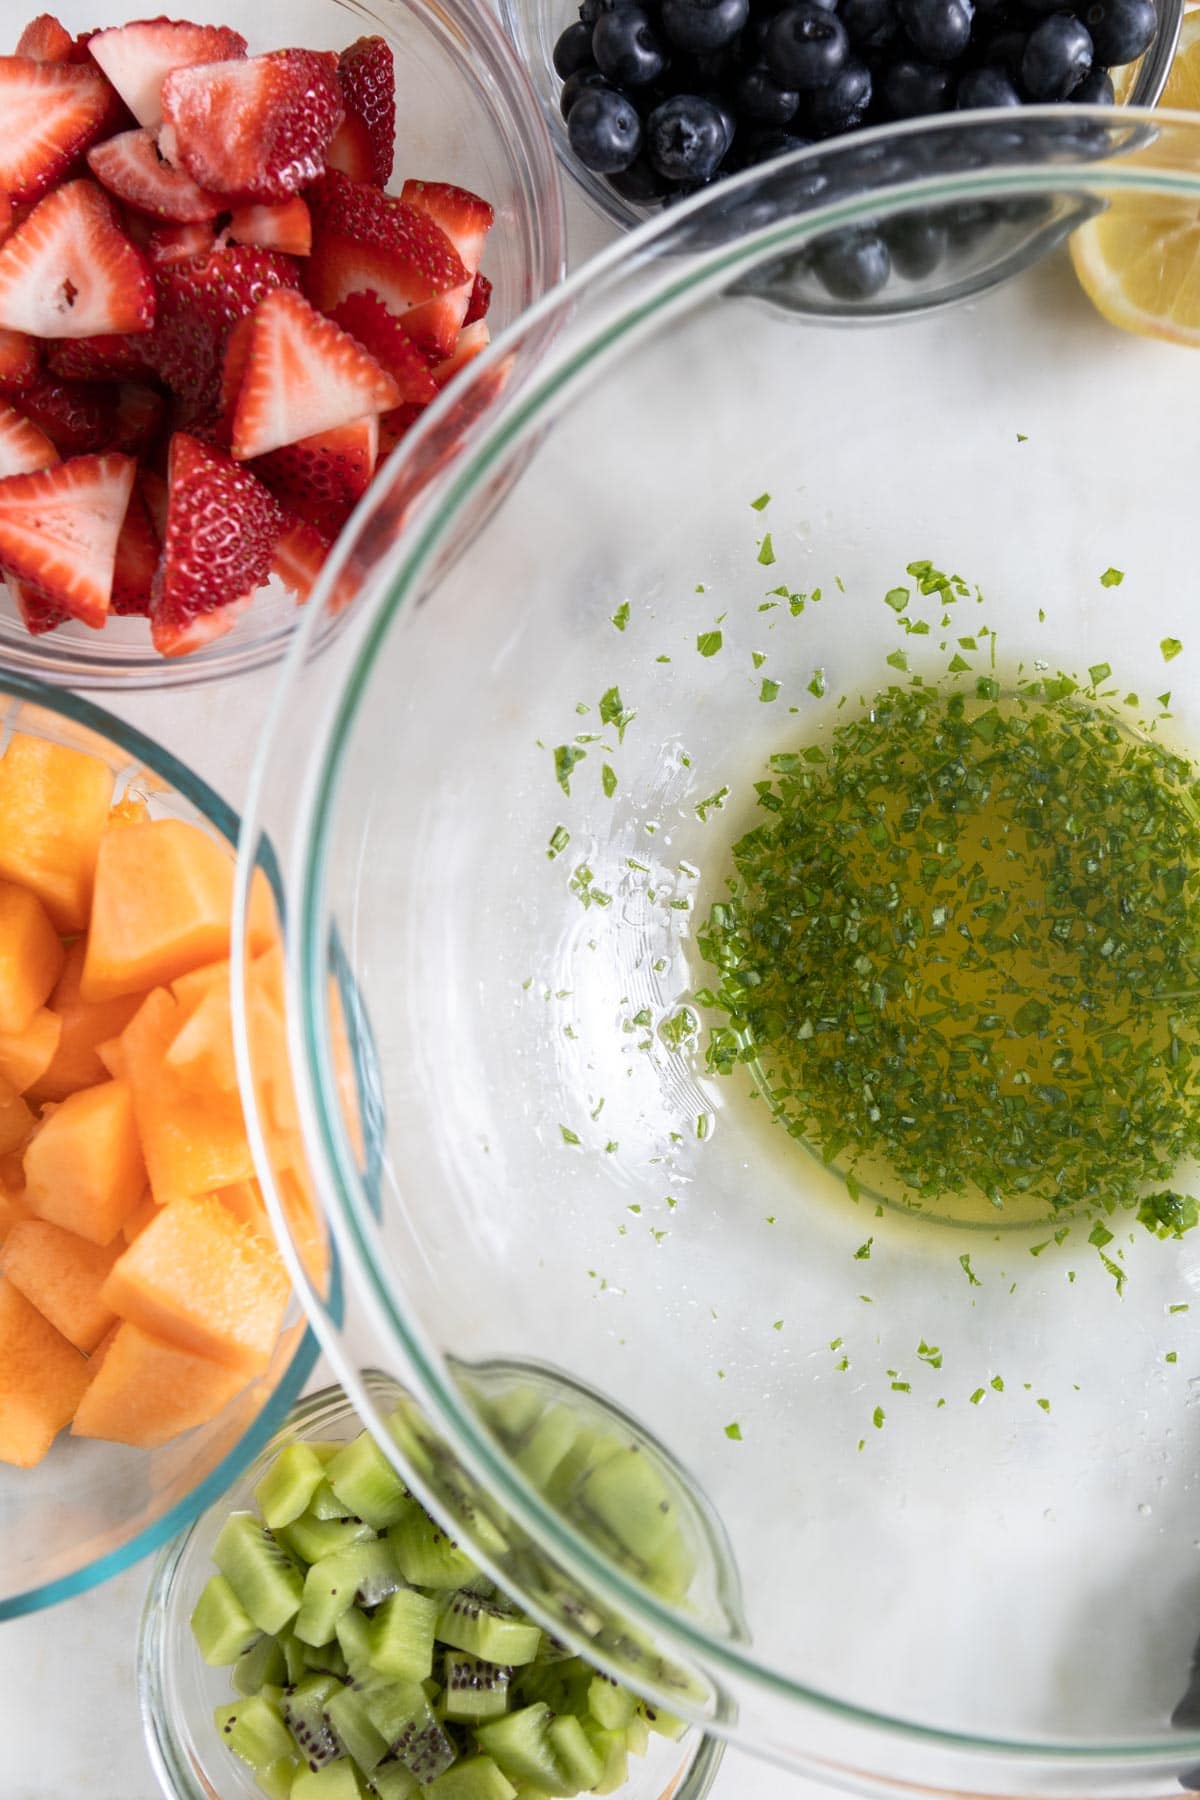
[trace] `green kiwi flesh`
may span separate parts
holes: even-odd
[[[316,1490],[325,1478],[324,1465],[309,1446],[301,1440],[287,1446],[280,1452],[254,1490],[254,1496],[264,1523],[273,1531],[289,1524],[307,1509]]]
[[[423,1792],[427,1800],[514,1800],[517,1790],[488,1756],[477,1755],[465,1759],[431,1783]]]
[[[201,1592],[191,1616],[191,1629],[202,1656],[210,1666],[222,1666],[237,1662],[261,1636],[259,1628],[248,1615],[227,1578],[220,1573],[210,1578]]]

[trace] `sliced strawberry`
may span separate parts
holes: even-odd
[[[431,370],[432,377],[439,389],[443,388],[461,368],[487,348],[490,341],[490,333],[485,320],[479,320],[461,330],[454,352]]]
[[[40,348],[36,340],[18,332],[0,329],[0,390],[21,390],[36,378],[40,362]]]
[[[231,433],[232,454],[239,459],[253,457],[346,424],[364,414],[385,412],[400,402],[398,386],[362,346],[330,320],[317,312],[299,295],[282,289],[264,298],[252,321],[245,371],[237,397]]]
[[[374,292],[351,294],[330,314],[334,321],[359,342],[392,377],[400,393],[400,403],[411,402],[423,405],[436,397],[437,389],[426,359],[407,336],[399,322],[387,309]]]
[[[294,289],[299,285],[298,267],[290,258],[252,247],[216,245],[206,254],[158,267],[156,274],[158,297],[157,320],[150,353],[161,379],[193,407],[211,412],[217,406],[221,362],[229,329],[239,318],[255,310],[266,294],[280,287]]]
[[[34,584],[20,581],[10,574],[7,578],[7,584],[27,629],[31,635],[43,635],[68,622],[71,616],[68,611],[37,588]]]
[[[153,582],[162,547],[140,487],[134,483],[116,549],[109,611],[117,615],[149,615]]]
[[[492,283],[480,272],[476,272],[463,325],[464,329],[485,317],[489,309],[492,295]]]
[[[163,433],[166,422],[166,401],[159,391],[139,383],[123,383],[118,388],[112,447],[130,454],[144,456],[151,452]]]
[[[307,521],[319,533],[329,539],[335,538],[370,484],[376,466],[379,444],[379,416],[371,414],[332,430],[326,431],[274,450],[254,461],[254,470],[288,511]]]
[[[157,267],[207,254],[215,245],[216,233],[211,223],[164,225],[148,232],[144,249],[153,267]]]
[[[494,221],[494,211],[490,204],[473,193],[449,183],[411,180],[405,180],[400,197],[403,202],[427,214],[444,232],[454,246],[467,272],[474,275],[478,270],[486,236]]]
[[[94,183],[82,178],[61,186],[42,200],[0,248],[0,326],[43,338],[82,337],[104,334],[148,331],[154,320],[154,283],[146,261],[117,225],[114,205]]]
[[[426,408],[423,404],[407,402],[380,418],[380,463],[386,458],[417,421]]]
[[[269,577],[275,544],[284,527],[283,513],[273,495],[251,472],[186,433],[177,432],[171,442],[168,467],[168,505],[162,557],[156,575],[151,606],[152,640],[162,654],[177,655],[194,648],[201,634],[213,635],[211,627],[196,624],[201,618],[243,600]]]
[[[183,166],[201,187],[238,203],[284,200],[324,170],[326,151],[344,114],[333,54],[290,49],[242,60],[217,62],[172,72],[162,84],[163,112],[171,136],[163,138],[163,150]]]
[[[142,378],[151,371],[148,359],[149,340],[146,333],[131,334],[104,334],[87,338],[52,340],[47,350],[47,363],[50,370],[61,378],[74,381],[111,381]]]
[[[0,479],[11,475],[31,473],[50,466],[59,460],[57,449],[45,434],[13,407],[0,401]]]
[[[306,604],[331,546],[310,523],[298,518],[289,518],[286,530],[276,543],[272,564],[272,573],[294,594],[297,604]]]
[[[155,128],[162,122],[161,90],[168,73],[191,65],[246,56],[246,40],[238,32],[224,26],[202,26],[159,18],[126,25],[92,34],[87,49],[141,126]]]
[[[157,536],[161,544],[165,537],[168,507],[168,489],[166,480],[161,475],[144,466],[139,471],[137,484],[144,499]]]
[[[12,204],[7,194],[0,193],[0,244],[9,235],[15,224]]]
[[[86,158],[93,175],[120,201],[149,215],[174,222],[195,223],[215,218],[225,202],[203,191],[185,171],[174,168],[159,155],[155,133],[145,128],[124,132],[91,147]]]
[[[298,256],[307,256],[311,249],[312,230],[311,217],[305,201],[297,195],[288,200],[272,204],[257,204],[234,209],[227,228],[227,236],[235,242]]]
[[[469,281],[455,247],[431,218],[369,184],[354,181],[338,172],[329,172],[313,186],[308,197],[314,224],[313,252],[302,270],[306,292],[321,311],[331,312],[350,294],[373,289],[390,311],[397,313]]]
[[[55,63],[70,62],[73,58],[74,40],[59,21],[50,13],[42,13],[28,23],[18,39],[15,52],[17,56],[28,57],[40,62]]]
[[[102,73],[92,65],[42,62],[23,56],[0,56],[0,188],[13,200],[34,199],[50,188],[113,123],[115,95]]]
[[[355,118],[363,124],[371,155],[371,172],[368,178],[383,188],[391,177],[394,157],[396,120],[394,62],[390,46],[379,35],[359,38],[344,50],[338,59],[337,70],[347,118]]]
[[[220,378],[220,399],[214,425],[216,441],[225,449],[230,445],[237,402],[248,360],[254,323],[254,314],[248,314],[236,322],[229,332],[225,347]]]
[[[347,113],[334,136],[326,153],[326,169],[343,173],[354,181],[369,182],[373,180],[375,157],[370,135],[364,122],[355,114]]]
[[[109,608],[117,544],[137,468],[134,459],[117,454],[79,457],[34,473],[9,476],[0,482],[0,569],[30,583],[89,627],[102,628]]]
[[[468,280],[456,288],[410,308],[398,317],[401,328],[414,344],[435,364],[452,354],[465,321],[473,282]]]
[[[117,390],[110,385],[62,380],[50,374],[39,374],[18,393],[19,408],[54,444],[60,455],[70,457],[100,453],[112,445],[117,419]]]

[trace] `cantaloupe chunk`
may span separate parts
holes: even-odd
[[[214,1089],[223,1093],[235,1092],[238,1084],[233,1035],[230,993],[214,987],[200,1002],[183,1024],[167,1051],[167,1063],[188,1085],[201,1091]]]
[[[22,1094],[32,1089],[49,1068],[57,1051],[63,1028],[63,1018],[48,1008],[40,1008],[23,1032],[15,1034],[0,1034],[0,1075]]]
[[[179,1005],[181,1021],[190,1018],[202,1001],[212,992],[217,991],[230,994],[231,965],[227,958],[217,962],[206,964],[175,979],[170,983],[171,993]]]
[[[132,1091],[137,1128],[153,1194],[160,1205],[204,1193],[254,1175],[254,1166],[238,1094],[194,1090],[165,1060],[180,1027],[180,1008],[166,988],[153,991],[120,1037],[120,1065]]]
[[[251,881],[246,930],[247,955],[254,958],[281,944],[282,936],[278,922],[278,913],[272,889],[263,868],[255,868]]]
[[[22,1147],[32,1131],[36,1122],[34,1114],[12,1084],[0,1076],[0,1155],[6,1155]]]
[[[106,1002],[87,1004],[81,999],[79,990],[86,949],[86,940],[79,938],[68,948],[60,976],[48,1000],[49,1010],[61,1020],[61,1034],[51,1062],[30,1086],[29,1093],[36,1102],[62,1099],[77,1089],[102,1082],[109,1073],[97,1052],[97,1045],[120,1034],[139,1007],[143,995],[124,996]]]
[[[132,1093],[126,1082],[110,1081],[77,1092],[53,1108],[32,1137],[25,1152],[26,1201],[34,1214],[101,1245],[111,1241],[145,1193],[146,1175],[135,1122]]]
[[[234,868],[231,850],[191,823],[167,818],[108,830],[101,839],[81,991],[83,999],[95,1002],[164,985],[185,972],[229,955]]]
[[[288,1283],[277,1253],[253,1236],[219,1201],[208,1196],[177,1201],[163,1209],[116,1261],[104,1288],[104,1300],[121,1317],[181,1348],[253,1374],[268,1362],[280,1328],[288,1296]]]
[[[24,1204],[23,1187],[13,1186],[0,1182],[0,1247],[6,1242],[8,1236],[17,1223],[30,1217],[28,1209]]]
[[[275,1170],[275,1185],[290,1237],[306,1273],[318,1292],[324,1292],[330,1266],[327,1232],[302,1158],[298,1158],[289,1165]]]
[[[140,1233],[158,1214],[160,1209],[152,1194],[148,1192],[144,1199],[126,1218],[121,1229],[121,1236],[126,1244],[132,1243]]]
[[[149,1450],[214,1417],[245,1384],[245,1373],[194,1354],[157,1338],[128,1322],[120,1324],[77,1408],[72,1429],[73,1435],[114,1441]]]
[[[53,990],[62,968],[66,953],[44,906],[33,892],[8,881],[0,880],[0,1032],[16,1034],[24,1031]]]
[[[59,932],[76,933],[87,925],[99,843],[107,822],[114,781],[112,771],[99,757],[25,734],[15,734],[0,761],[0,876],[30,889],[42,902]]]
[[[89,1380],[89,1366],[86,1360],[10,1282],[0,1280],[0,1462],[28,1468],[43,1460],[59,1430],[70,1422]]]
[[[101,1290],[123,1244],[101,1247],[42,1219],[30,1218],[14,1225],[0,1254],[0,1271],[75,1348],[87,1354],[94,1350],[115,1322],[115,1314],[100,1300]]]
[[[250,962],[247,975],[247,1005],[251,1052],[258,1102],[264,1113],[264,1128],[287,1133],[299,1133],[300,1123],[294,1095],[287,1044],[283,955],[282,948],[277,946]]]
[[[149,809],[145,799],[128,791],[121,799],[113,803],[109,811],[107,824],[108,828],[147,823],[150,817]]]
[[[214,1191],[213,1197],[229,1210],[246,1228],[269,1245],[274,1246],[274,1238],[259,1183],[253,1179],[224,1186]]]

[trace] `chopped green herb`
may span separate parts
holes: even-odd
[[[1028,435],[1023,433],[1018,432],[1016,435],[1017,442],[1022,443],[1028,441]]]
[[[1106,1228],[1099,1220],[1093,1227],[1089,1235],[1088,1241],[1098,1248],[1102,1249],[1113,1241],[1113,1233]]]
[[[609,763],[602,764],[601,775],[602,786],[605,796],[611,798],[617,790],[618,780],[614,770]]]
[[[568,1145],[577,1146],[581,1143],[579,1136],[567,1126],[560,1124],[559,1128],[563,1142]]]
[[[769,503],[771,497],[769,493],[765,492],[749,503],[754,510],[762,512]]]
[[[884,596],[885,602],[897,615],[903,613],[907,607],[910,599],[910,590],[903,587],[896,587],[889,590]]]
[[[628,601],[623,601],[611,618],[612,625],[619,631],[624,631],[629,621],[631,614],[631,609]]]
[[[871,1252],[874,1240],[873,1237],[869,1237],[865,1242],[858,1247],[854,1253],[855,1260],[867,1260],[871,1257]]]
[[[884,1410],[880,1405],[875,1407],[872,1417],[872,1423],[876,1429],[882,1429],[886,1416]]]
[[[780,691],[780,681],[764,677],[761,682],[759,697],[760,702],[765,703],[773,702],[777,698]]]
[[[740,1426],[737,1422],[732,1422],[725,1427],[725,1434],[727,1438],[733,1441],[742,1441],[742,1432]]]
[[[917,1349],[917,1355],[919,1359],[936,1369],[940,1369],[943,1365],[943,1354],[939,1347],[929,1344],[922,1338]]]
[[[1110,663],[1105,662],[1089,666],[1089,674],[1091,685],[1096,686],[1110,677],[1112,672]]]
[[[755,670],[760,669],[767,659],[766,653],[756,651],[752,651],[752,662]]]
[[[552,832],[545,854],[549,860],[554,860],[566,848],[570,841],[570,834],[564,826],[560,824]]]
[[[1146,1229],[1161,1239],[1182,1237],[1184,1233],[1194,1228],[1200,1217],[1200,1210],[1195,1199],[1174,1192],[1164,1191],[1145,1196],[1138,1207],[1137,1216]]]
[[[985,1397],[985,1388],[979,1387],[970,1395],[970,1403],[977,1406]]]
[[[722,648],[723,640],[723,633],[719,630],[711,630],[698,635],[695,646],[702,657],[712,657]]]
[[[599,715],[602,723],[617,727],[619,741],[623,741],[625,731],[636,715],[636,711],[628,709],[623,704],[619,688],[613,686],[602,695],[599,704]]]
[[[1037,1399],[1036,1403],[1044,1412],[1049,1413],[1051,1409],[1051,1403],[1049,1399],[1044,1397]]]
[[[1120,586],[1124,579],[1124,571],[1111,566],[1100,576],[1100,584],[1107,588]]]
[[[775,1320],[771,1328],[778,1332],[782,1330],[784,1322],[782,1319]]]
[[[1173,1364],[1177,1362],[1178,1358],[1178,1354],[1175,1350],[1165,1353],[1164,1360],[1166,1363]]]
[[[1184,1313],[1189,1312],[1190,1308],[1188,1303],[1176,1303],[1168,1305],[1168,1313],[1172,1315],[1180,1313]]]
[[[959,1256],[959,1262],[971,1286],[976,1287],[983,1285],[972,1270],[969,1253],[964,1253]]]
[[[694,809],[701,822],[706,822],[709,812],[721,809],[729,793],[729,786],[724,786],[705,799],[697,803]]]
[[[1170,662],[1182,652],[1184,646],[1181,640],[1173,637],[1167,637],[1160,641],[1160,651],[1165,662]]]
[[[1004,1392],[1004,1380],[998,1375],[991,1377],[990,1385],[993,1390],[997,1392]]]
[[[776,561],[771,535],[769,531],[764,537],[758,552],[757,560],[761,565],[770,566]]]
[[[819,698],[824,697],[826,690],[826,677],[823,669],[817,669],[807,685],[808,691],[815,697]]]
[[[570,791],[570,776],[576,765],[586,757],[587,751],[576,746],[563,744],[555,748],[553,754],[556,781],[569,797]]]

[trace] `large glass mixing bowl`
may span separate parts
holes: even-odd
[[[511,384],[466,456],[413,503],[439,447],[432,418],[328,581],[362,589],[344,632],[316,656],[320,600],[286,670],[243,831],[242,884],[261,860],[276,879],[289,944],[289,1054],[310,1165],[338,1259],[328,1285],[290,1251],[318,1335],[365,1418],[382,1431],[369,1370],[401,1381],[425,1414],[398,1459],[454,1529],[547,1620],[641,1684],[765,1754],[870,1794],[1168,1795],[1200,1764],[1200,1728],[1184,1696],[1200,1621],[1198,1239],[1151,1236],[1132,1211],[1025,1226],[1011,1207],[983,1224],[944,1226],[875,1205],[771,1123],[747,1073],[710,1075],[702,929],[774,754],[800,752],[880,689],[918,675],[1000,685],[1064,671],[1149,740],[1200,753],[1194,578],[1200,360],[1185,344],[1119,331],[1092,307],[1058,238],[1088,267],[1119,234],[1162,269],[1200,217],[1200,122],[1180,116],[1081,111],[920,126],[749,174],[621,242],[479,364],[490,393],[525,331],[562,327],[534,380]],[[585,1504],[568,1505],[497,1386],[496,1363],[561,1372],[597,1390],[676,1456],[726,1530],[742,1584],[744,1620],[720,1580],[674,1582]],[[951,230],[945,259],[923,280],[894,279],[867,305],[832,300],[818,273],[873,232],[899,243],[917,218]],[[255,1072],[260,1027],[242,1009],[243,1083]],[[265,1159],[275,1126],[267,1109],[256,1123]],[[1186,294],[1168,327],[1185,337]]]

